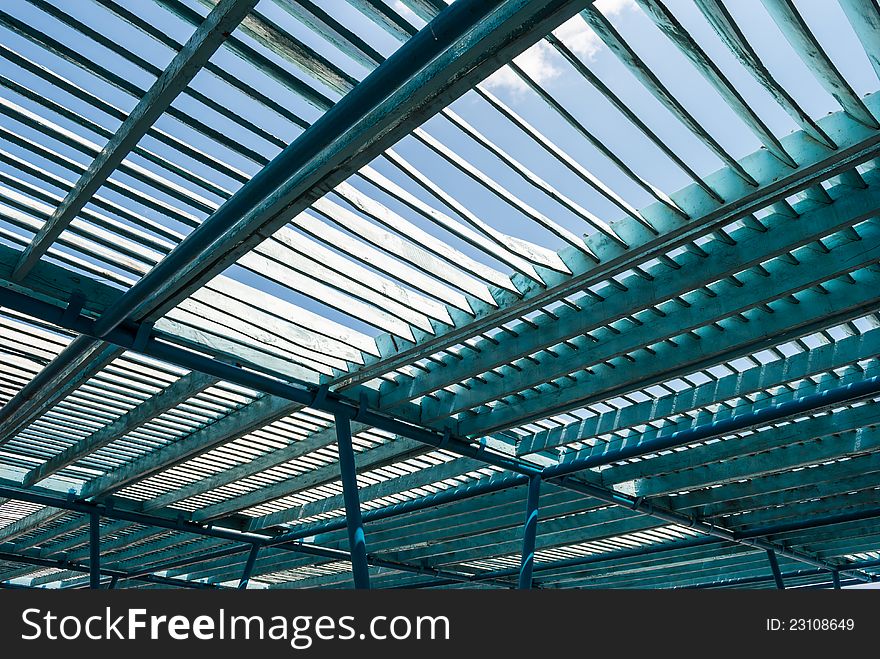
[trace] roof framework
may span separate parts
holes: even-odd
[[[790,0],[761,0],[763,16],[784,38],[787,55],[806,64],[815,86],[806,91],[779,76],[743,12],[723,0],[698,0],[688,13],[672,2],[636,0],[658,41],[637,44],[620,29],[615,15],[586,0],[347,0],[158,0],[154,2],[17,0],[0,13],[0,586],[137,588],[194,587],[445,587],[830,587],[875,580],[880,573],[880,350],[879,97],[857,93],[848,68],[811,27],[807,10]],[[552,91],[514,58],[532,46],[551,52],[615,118],[609,127]],[[840,14],[859,54],[880,76],[880,9],[875,0],[839,0]],[[602,43],[643,96],[635,103],[598,75],[559,27],[571,20]],[[691,99],[657,69],[670,51],[700,77],[730,126],[696,117]],[[484,80],[505,74],[543,107],[542,122],[527,117]],[[832,98],[838,111],[818,117],[807,91]],[[741,154],[730,135],[744,135],[761,147]],[[663,169],[673,170],[686,185],[663,190]],[[622,131],[638,148],[624,149],[614,131]]]

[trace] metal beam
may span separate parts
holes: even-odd
[[[367,562],[366,544],[359,499],[356,469],[353,449],[351,441],[351,431],[348,418],[336,416],[335,420],[339,455],[339,461],[345,506],[347,526],[354,584],[356,589],[370,589],[369,572]]]
[[[478,75],[481,66],[490,71],[492,56],[500,57],[502,53],[513,55],[577,10],[571,3],[508,2],[474,33],[467,31],[468,26],[491,8],[487,3],[470,3],[475,7],[465,7],[463,2],[448,10],[434,23],[430,35],[409,41],[395,57],[390,58],[353,94],[357,99],[348,97],[311,130],[305,140],[300,139],[284,159],[276,163],[275,169],[290,171],[299,169],[286,161],[315,153],[324,138],[331,138],[343,126],[351,126],[359,114],[370,108],[363,102],[367,97],[396,107],[396,100],[385,98],[385,92],[375,94],[386,85],[405,84],[407,75],[419,69],[419,57],[432,60],[430,75],[422,71],[420,75],[431,77],[434,83],[426,85],[424,77],[406,89],[401,88],[400,94],[414,103],[411,91],[417,90],[426,103],[448,102],[453,95],[462,93]],[[274,188],[278,179],[273,169],[250,181],[238,196],[239,202],[243,195],[248,201],[242,204],[228,203],[221,210],[227,213],[244,212],[249,203],[255,203]],[[188,244],[175,251],[189,264],[194,261],[182,253],[217,228],[225,229],[224,221],[219,218],[204,223],[183,242]],[[466,33],[471,50],[465,57],[459,50],[439,58],[434,56]],[[397,113],[389,116],[389,125],[400,134],[418,120],[413,116],[402,117]],[[105,314],[99,324],[102,333],[122,319],[112,320]],[[362,144],[347,154],[368,159]],[[176,280],[177,268],[167,258],[163,263]],[[374,140],[377,134],[375,122],[368,120],[369,133]],[[448,67],[458,67],[467,73],[459,77],[451,74]],[[148,285],[149,276],[140,281],[136,287],[142,289]],[[429,112],[426,107],[419,107],[419,113]],[[152,277],[158,281],[162,276],[154,272]],[[382,137],[389,142],[393,139],[390,134]],[[214,239],[210,237],[204,245],[212,243]]]
[[[91,512],[89,516],[89,565],[90,589],[99,589],[101,581],[100,562],[101,557],[100,534],[100,515],[96,512]]]
[[[451,461],[420,469],[413,473],[400,476],[363,487],[359,492],[362,503],[387,496],[432,485],[450,478],[455,478],[482,468],[484,463],[468,458],[457,458]],[[248,530],[254,530],[292,522],[344,509],[344,497],[338,494],[301,505],[290,507],[280,511],[255,518],[248,526]],[[365,516],[376,511],[365,511]],[[470,483],[458,487],[470,487]]]
[[[273,401],[284,400],[322,410],[334,415],[339,414],[376,428],[439,448],[445,447],[467,457],[493,461],[496,466],[522,473],[536,473],[537,468],[495,451],[489,450],[483,445],[476,446],[467,439],[436,430],[419,427],[376,412],[324,387],[312,391],[163,342],[152,337],[145,339],[142,325],[127,323],[110,331],[107,335],[109,342],[141,352],[157,359],[270,394]],[[96,336],[95,321],[85,316],[68,313],[54,305],[16,290],[0,289],[0,304],[85,335]],[[180,452],[180,459],[190,455],[189,451],[199,451],[198,447],[172,445],[173,449]],[[118,475],[110,474],[111,478],[118,480]]]
[[[530,589],[532,585],[532,576],[534,564],[534,558],[538,521],[538,511],[541,480],[539,476],[532,476],[529,480],[525,520],[523,530],[521,563],[518,580],[518,589]]]
[[[247,588],[256,560],[261,548],[258,544],[252,545],[241,577],[238,585],[238,589],[242,590]]]
[[[175,518],[148,514],[105,503],[72,500],[52,491],[36,488],[23,488],[17,484],[0,484],[0,496],[55,507],[88,515],[96,514],[103,517],[212,538],[238,544],[233,547],[224,549],[224,555],[246,552],[254,545],[277,548],[283,551],[312,556],[331,561],[351,561],[351,554],[345,551],[298,542],[292,542],[283,535],[279,536],[236,531],[230,528],[215,526],[205,526],[186,521],[179,516]],[[371,566],[452,579],[462,582],[469,582],[474,575],[414,565],[367,555],[367,562]],[[169,569],[168,565],[155,565],[148,568],[119,576],[126,579],[149,575],[153,572]],[[65,568],[64,561],[42,558],[29,558],[21,562]],[[203,556],[197,554],[194,559],[186,559],[185,564],[203,560]],[[88,573],[90,568],[78,566],[72,569]],[[140,559],[135,559],[135,565],[140,565]],[[110,574],[106,569],[101,573]]]
[[[376,426],[383,424],[399,434],[406,434],[419,441],[424,441],[435,446],[444,446],[470,457],[478,457],[498,466],[528,475],[537,474],[539,469],[506,456],[500,456],[475,448],[471,444],[445,436],[440,437],[419,429],[414,430],[398,422],[389,423],[385,418],[349,405],[328,393],[319,405],[334,414],[341,413],[350,418],[358,417],[364,422]],[[222,378],[258,388],[299,401],[317,406],[318,400],[306,392],[251,373],[243,374],[235,367],[176,350],[167,345],[159,348],[158,357],[168,359],[169,350],[176,356],[170,360],[184,359],[186,367],[209,371]],[[652,515],[664,520],[693,526],[711,534],[730,539],[732,535],[711,525],[696,523],[692,518],[644,504],[635,503],[627,497],[568,479],[556,482],[565,487],[586,493],[618,505],[642,507]],[[787,555],[815,565],[815,559],[795,552],[788,552]],[[880,378],[867,381],[862,387],[867,388],[880,385]],[[18,299],[13,292],[0,291],[5,303],[7,298]],[[856,388],[851,395],[867,395],[867,391]],[[28,299],[28,305],[40,307],[39,303]],[[79,318],[78,325],[90,322]],[[55,321],[61,320],[56,313]],[[116,330],[114,336],[121,331]]]
[[[560,254],[573,273],[570,277],[554,273],[543,273],[547,288],[539,288],[514,276],[513,280],[527,289],[521,296],[497,294],[499,308],[474,307],[475,317],[460,327],[438,329],[435,335],[420,338],[414,346],[395,344],[393,353],[372,362],[347,378],[352,382],[366,381],[376,376],[376,369],[398,367],[424,355],[439,351],[526,315],[570,295],[581,295],[584,289],[624,272],[648,258],[644,255],[666,253],[716,229],[761,210],[791,195],[874,157],[880,135],[841,113],[820,120],[819,125],[839,143],[839,148],[830,154],[827,148],[802,132],[781,139],[786,149],[796,154],[800,167],[793,171],[765,151],[757,153],[743,160],[761,180],[758,187],[754,188],[725,171],[708,178],[727,201],[719,207],[696,185],[687,187],[674,196],[691,219],[683,220],[670,212],[666,214],[655,205],[643,211],[658,227],[659,235],[638,229],[626,221],[617,222],[613,227],[623,237],[628,248],[604,236],[591,235],[586,240],[588,247],[599,259],[598,263],[563,247]],[[856,134],[867,140],[858,146],[852,141]],[[878,98],[869,98],[872,107],[878,103]]]
[[[835,567],[826,561],[818,559],[806,552],[791,550],[760,539],[770,534],[775,533],[775,529],[764,529],[748,537],[742,537],[722,527],[704,522],[662,507],[643,499],[630,496],[622,493],[583,483],[567,481],[568,477],[563,477],[554,481],[560,485],[619,506],[624,506],[662,520],[687,527],[708,535],[747,546],[763,549],[771,548],[776,551],[777,555],[825,569]],[[855,570],[850,576],[867,581],[870,577]]]
[[[0,550],[0,560],[31,565],[37,567],[67,570],[89,574],[91,570],[89,566],[58,559],[48,559],[17,552],[11,553]],[[135,576],[113,570],[102,569],[101,574],[119,579],[132,579],[145,582],[188,588],[216,588],[218,586],[169,577],[161,577],[157,575],[141,575]]]
[[[872,266],[838,279],[823,282],[822,287],[799,292],[792,296],[750,310],[745,313],[676,337],[672,342],[663,341],[653,346],[642,347],[634,354],[619,358],[618,362],[596,364],[590,371],[577,371],[550,383],[518,393],[515,404],[479,408],[478,413],[462,416],[457,430],[464,435],[480,435],[539,420],[675,379],[797,339],[872,312],[877,305],[872,290],[880,284],[880,270]]]
[[[194,521],[206,521],[223,517],[233,513],[286,497],[299,492],[323,485],[336,482],[339,478],[341,459],[340,455],[340,464],[331,463],[245,493],[231,497],[195,512],[193,517]],[[362,471],[379,469],[403,459],[423,453],[426,449],[424,444],[405,438],[399,438],[370,449],[359,455],[358,466]]]
[[[767,549],[767,555],[777,590],[784,590],[785,586],[776,555],[775,551],[771,549]]]
[[[853,366],[860,360],[869,360],[880,351],[880,330],[870,330],[840,340],[722,377],[703,384],[586,418],[579,422],[574,422],[524,436],[518,441],[517,454],[523,455],[573,443],[590,440],[604,434],[620,435],[605,444],[596,444],[595,452],[616,448],[635,434],[632,428],[666,419],[676,419],[676,423],[667,423],[656,431],[647,429],[639,434],[641,438],[667,434],[690,427],[720,420],[751,409],[759,409],[772,404],[837,387],[846,382],[880,375],[880,364],[869,362],[864,368]],[[720,405],[714,414],[705,408],[733,399],[740,399],[735,406]],[[799,381],[797,387],[784,387],[791,381]],[[741,397],[752,394],[754,401]]]
[[[170,445],[147,454],[104,475],[92,479],[84,487],[84,496],[102,496],[148,477],[218,445],[245,435],[291,413],[297,409],[296,405],[287,399],[275,396],[263,396],[243,407],[232,414],[225,416]]]

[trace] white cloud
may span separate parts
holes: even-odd
[[[613,16],[624,12],[636,8],[635,0],[597,0],[594,6],[607,16]]]
[[[531,78],[540,82],[546,82],[556,78],[561,74],[561,70],[555,64],[552,59],[552,48],[544,42],[540,42],[514,59],[515,63],[523,69]],[[486,80],[486,85],[491,88],[506,88],[519,93],[529,88],[510,67],[504,66]]]
[[[424,24],[423,20],[405,4],[400,0],[396,0],[393,4],[394,9],[404,18],[408,20],[411,23],[417,26]]]
[[[540,83],[547,83],[561,76],[564,70],[558,66],[559,59],[554,56],[554,49],[542,40],[513,60],[519,66],[533,79]],[[604,44],[580,16],[575,16],[552,32],[571,50],[582,59],[592,60]],[[529,88],[509,67],[504,67],[487,79],[486,83],[490,88],[507,90],[520,93]],[[635,0],[597,0],[595,6],[606,16],[614,16],[635,9]]]

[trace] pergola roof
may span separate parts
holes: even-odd
[[[794,587],[873,581],[880,565],[880,378],[878,125],[880,58],[880,10],[875,0],[840,0],[823,8],[850,37],[831,44],[810,3],[635,0],[638,8],[575,0],[283,0],[15,1],[0,7],[0,564],[0,585],[80,587],[89,583],[90,534],[100,531],[101,570],[115,587],[223,586],[348,587],[352,579],[337,429],[350,426],[373,587],[513,587],[520,571],[527,491],[541,481],[533,580],[535,587]],[[527,49],[566,71],[565,89],[530,70]],[[587,33],[607,64],[599,67],[580,41]]]

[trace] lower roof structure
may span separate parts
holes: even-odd
[[[729,588],[840,587],[880,579],[880,122],[880,7],[875,0],[761,1],[417,0],[89,0],[14,0],[0,11],[0,587],[215,588]]]

